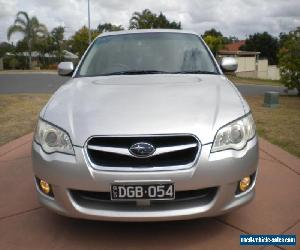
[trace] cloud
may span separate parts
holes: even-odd
[[[110,22],[115,24],[122,25],[127,28],[129,24],[129,19],[134,11],[141,11],[146,8],[156,13],[161,11],[171,20],[180,21],[184,29],[193,30],[201,34],[206,30],[212,28],[219,30],[225,35],[233,35],[242,38],[254,33],[266,31],[276,36],[281,32],[287,32],[300,26],[300,1],[290,0],[274,0],[270,1],[252,0],[208,0],[191,0],[187,1],[173,0],[163,0],[159,1],[147,0],[129,0],[125,1],[119,0],[90,0],[91,6],[91,20],[92,28],[96,28],[99,23]],[[87,25],[87,0],[53,0],[49,1],[41,0],[0,0],[0,40],[6,40],[6,31],[9,25],[13,23],[16,13],[20,10],[26,11],[31,15],[37,16],[42,23],[46,24],[49,30],[59,25],[66,26],[66,37],[70,36],[83,25]],[[18,36],[13,39],[20,38]]]
[[[16,1],[13,0],[9,1],[4,0],[0,0],[0,41],[6,40],[6,31],[9,26],[13,21],[13,19],[16,13],[15,14],[16,5]]]

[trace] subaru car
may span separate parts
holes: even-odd
[[[235,58],[225,57],[217,61],[201,37],[197,33],[181,30],[152,29],[111,32],[101,34],[92,42],[75,68],[73,62],[61,62],[58,67],[58,74],[71,77],[53,95],[40,113],[32,145],[32,155],[34,178],[39,201],[46,207],[59,214],[71,217],[98,220],[127,221],[149,221],[180,220],[215,216],[226,213],[251,201],[254,197],[258,163],[258,140],[256,134],[255,125],[249,106],[232,82],[227,79],[223,72],[233,72],[238,68]]]

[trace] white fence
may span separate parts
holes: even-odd
[[[258,60],[257,67],[257,78],[264,79],[276,80],[280,80],[280,76],[279,69],[276,65],[268,65],[268,60],[266,59],[261,59],[263,60]]]
[[[256,57],[236,57],[238,64],[238,68],[236,72],[236,75],[242,77],[246,77],[264,79],[276,80],[280,80],[280,75],[279,68],[275,65],[268,65],[268,60],[266,59],[261,59],[256,61]]]
[[[275,65],[272,65],[268,66],[268,79],[275,80],[280,80],[280,73],[279,68]]]

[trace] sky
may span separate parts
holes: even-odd
[[[209,29],[214,28],[220,31],[226,36],[235,36],[242,39],[256,32],[262,32],[266,31],[277,37],[280,32],[288,32],[300,26],[300,0],[90,0],[91,8],[91,28],[96,28],[98,24],[108,22],[128,28],[129,24],[129,20],[133,12],[140,11],[147,8],[156,13],[163,12],[169,20],[180,21],[183,29],[192,30],[200,34]],[[35,16],[51,30],[55,27],[60,25],[66,28],[66,38],[70,37],[74,32],[84,25],[88,24],[87,11],[87,0],[0,0],[0,42],[7,40],[6,35],[7,28],[13,23],[16,13],[21,10],[27,12],[31,16]],[[20,35],[14,35],[11,40],[14,41],[20,39]]]

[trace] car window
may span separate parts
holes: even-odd
[[[151,32],[149,33],[138,33],[114,35],[99,37],[93,44],[83,61],[79,70],[79,76],[93,76],[111,74],[118,72],[136,72],[151,71],[159,73],[174,73],[199,71],[204,72],[218,73],[214,63],[203,43],[198,36],[191,34],[159,32]]]

